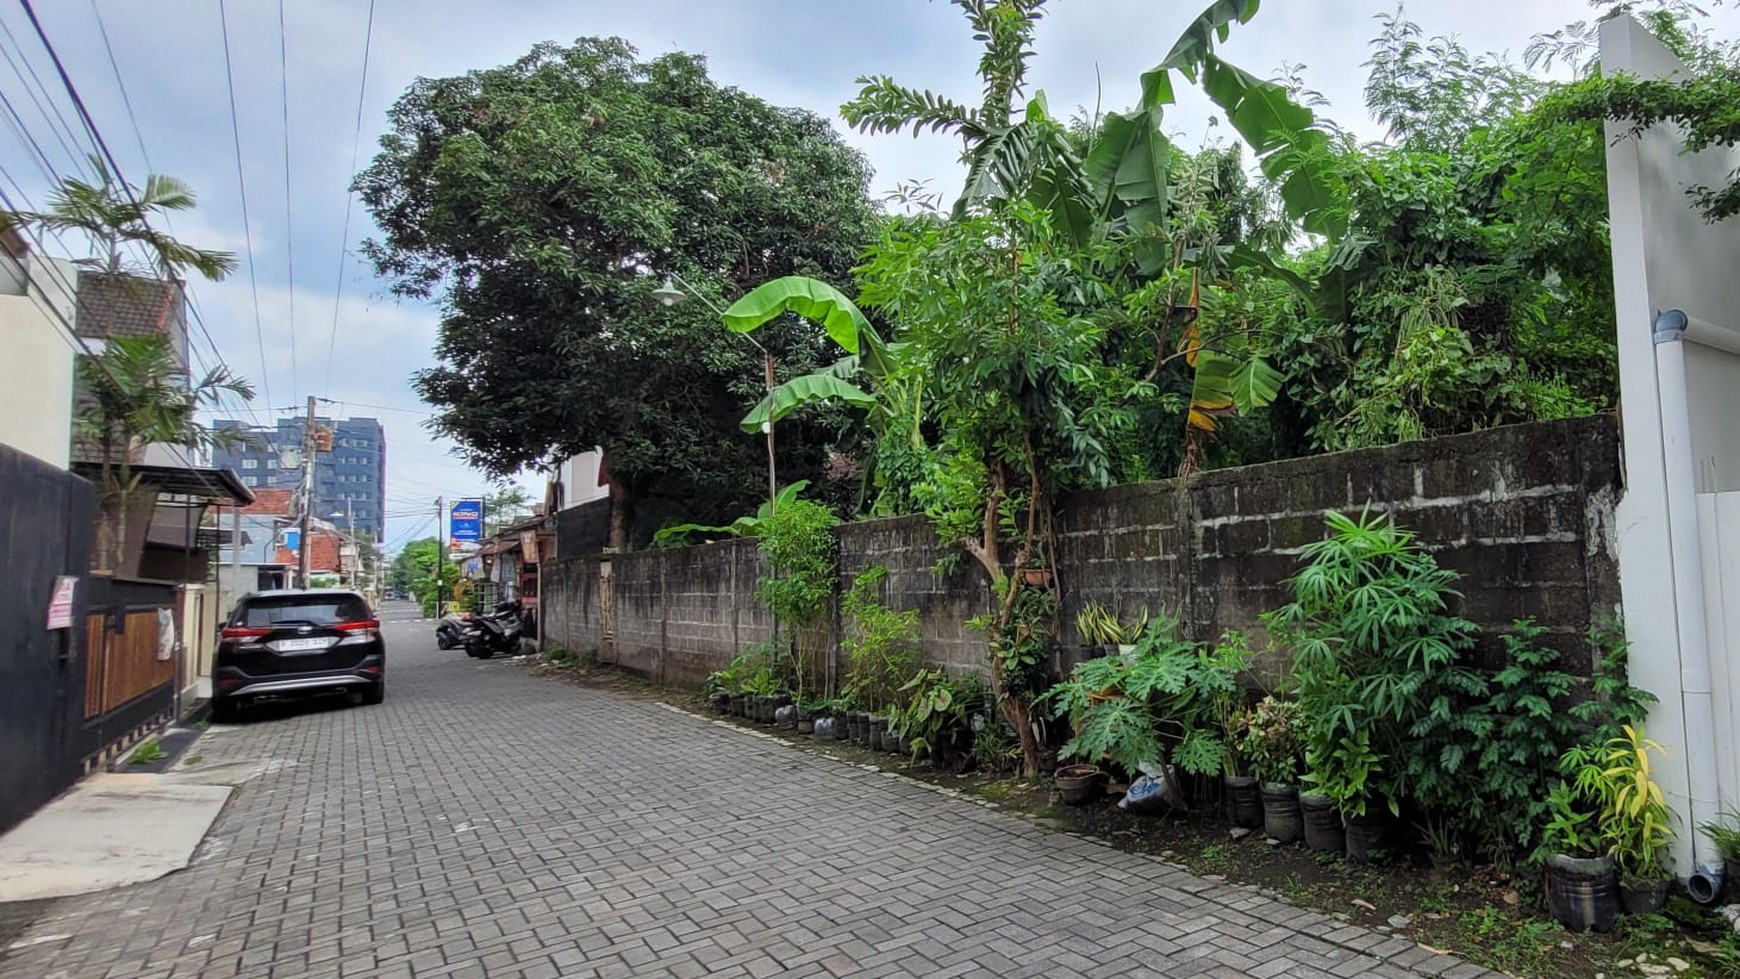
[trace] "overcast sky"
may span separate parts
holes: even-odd
[[[258,295],[259,325],[245,268],[225,283],[196,285],[196,302],[224,360],[262,388],[253,410],[266,422],[312,393],[344,402],[321,410],[379,417],[388,432],[388,511],[388,544],[417,533],[435,495],[476,495],[487,485],[420,426],[427,416],[408,385],[411,372],[430,363],[437,318],[433,309],[395,302],[352,252],[336,304],[337,352],[329,361],[341,254],[373,231],[359,204],[344,235],[368,0],[293,0],[285,5],[286,31],[280,35],[277,4],[266,0],[229,0],[227,11]],[[978,100],[975,47],[955,6],[931,0],[377,0],[368,83],[362,99],[362,162],[366,165],[391,103],[415,77],[451,75],[512,60],[538,41],[613,34],[625,37],[647,55],[682,49],[707,55],[714,78],[780,104],[804,106],[833,119],[860,74],[881,73],[973,103]],[[217,0],[35,0],[39,16],[126,175],[137,181],[150,169],[188,180],[200,195],[200,211],[174,220],[173,233],[195,245],[247,252]],[[1059,113],[1096,103],[1117,110],[1135,101],[1138,74],[1163,56],[1180,29],[1207,1],[1056,0],[1040,31],[1031,77]],[[1306,82],[1332,100],[1331,116],[1369,138],[1380,136],[1360,102],[1367,42],[1378,30],[1373,16],[1394,6],[1378,0],[1272,0],[1224,48],[1230,60],[1265,75],[1285,64],[1304,64]],[[78,125],[42,48],[17,4],[0,6],[5,61],[0,82],[49,161],[46,168],[8,122],[0,125],[0,186],[22,206],[40,205],[47,175],[71,170],[89,145],[55,133],[54,108]],[[1431,33],[1457,33],[1472,50],[1520,52],[1531,36],[1591,15],[1583,0],[1433,0],[1409,4],[1406,13]],[[877,192],[917,178],[950,195],[959,188],[958,143],[946,138],[848,134],[875,166]],[[1186,93],[1167,121],[1187,146],[1226,133],[1211,129],[1206,101]],[[56,97],[45,116],[12,65],[20,51]],[[136,135],[99,31],[98,9],[139,125]],[[289,208],[287,204],[280,37],[288,63]]]

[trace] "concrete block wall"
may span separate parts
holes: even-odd
[[[1060,502],[1056,571],[1064,593],[1064,641],[1075,645],[1074,616],[1087,601],[1098,601],[1132,616],[1142,608],[1177,616],[1192,637],[1209,641],[1228,629],[1245,630],[1262,650],[1260,615],[1287,602],[1286,580],[1296,569],[1302,547],[1325,536],[1324,509],[1388,511],[1446,566],[1463,574],[1461,613],[1491,632],[1505,630],[1516,618],[1533,617],[1549,629],[1550,641],[1576,656],[1566,664],[1580,674],[1590,667],[1580,637],[1597,617],[1617,610],[1619,591],[1613,541],[1613,510],[1620,488],[1618,431],[1611,415],[1501,428],[1456,437],[1272,463],[1076,494]],[[771,622],[753,589],[767,569],[753,540],[610,556],[615,596],[614,647],[622,665],[672,683],[696,684],[740,649],[769,637]],[[859,570],[876,564],[888,568],[883,600],[893,608],[919,610],[926,659],[955,672],[983,670],[986,639],[964,623],[991,608],[990,590],[977,566],[955,546],[938,541],[926,517],[911,516],[842,525],[839,529],[841,591]],[[599,595],[598,558],[564,562],[544,585],[552,640],[573,647],[597,646]],[[591,561],[592,572],[569,567]],[[837,647],[837,615],[830,632]],[[1486,654],[1498,648],[1489,635]]]

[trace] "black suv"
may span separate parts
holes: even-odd
[[[233,720],[240,705],[257,697],[340,691],[360,693],[363,704],[380,704],[384,697],[384,647],[379,622],[363,596],[347,589],[270,590],[246,595],[237,604],[222,631],[213,670],[212,720],[222,722]]]

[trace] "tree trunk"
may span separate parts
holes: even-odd
[[[608,545],[609,549],[615,552],[624,552],[630,549],[630,537],[632,498],[628,488],[618,474],[612,469],[608,487],[608,496],[610,504],[610,519]]]

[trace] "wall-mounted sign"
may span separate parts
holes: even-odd
[[[481,540],[483,528],[483,505],[481,500],[459,500],[451,506],[450,530],[449,537],[451,541],[468,541],[475,542]]]
[[[47,630],[69,629],[73,623],[73,608],[78,578],[74,576],[58,576],[47,618]]]

